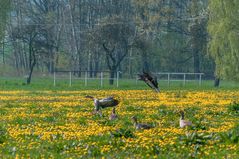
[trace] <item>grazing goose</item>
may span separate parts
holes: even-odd
[[[139,78],[139,80],[141,80],[145,82],[146,84],[157,92],[161,92],[160,91],[158,87],[158,84],[156,76],[152,77],[149,73],[143,72],[143,74],[138,74]]]
[[[112,110],[112,112],[110,116],[109,115],[109,120],[114,120],[118,118],[118,117],[115,111],[115,106]]]
[[[142,129],[148,129],[153,128],[153,126],[148,124],[138,123],[136,116],[134,116],[131,118],[134,125],[137,130]]]
[[[180,123],[180,128],[184,128],[185,127],[193,125],[192,124],[192,122],[190,121],[184,120],[184,113],[185,112],[181,111],[179,112],[181,116],[180,118],[179,125]]]
[[[109,97],[101,99],[98,99],[91,96],[84,96],[87,98],[93,99],[94,101],[95,111],[96,113],[100,111],[100,109],[104,109],[104,108],[117,106],[119,103],[120,102],[112,97]]]

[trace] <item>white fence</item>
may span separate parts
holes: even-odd
[[[87,86],[88,86],[88,82],[91,80],[98,80],[100,84],[100,85],[102,88],[104,84],[104,80],[108,80],[112,79],[107,76],[108,73],[109,75],[109,72],[108,71],[98,72],[97,71],[97,75],[94,77],[90,77],[89,74],[91,72],[87,71],[79,71],[84,74],[80,76],[82,77],[78,77],[74,79],[80,80],[84,80],[84,85]],[[73,74],[73,72],[80,72],[78,71],[57,71],[53,73],[53,85],[56,86],[57,80],[64,79],[61,77],[57,76],[57,74],[61,73],[65,73],[64,80],[66,76],[68,76],[69,84],[70,88],[72,86]],[[119,87],[119,76],[121,72],[119,71],[118,71],[115,78],[113,78],[114,81],[116,81],[116,86]]]
[[[198,81],[198,83],[201,87],[202,81],[202,75],[203,77],[204,73],[155,73],[155,74],[159,79],[159,76],[165,75],[167,76],[167,80],[166,80],[168,84],[169,87],[171,85],[169,84],[173,81],[182,81],[184,86],[185,86],[187,81]],[[183,77],[182,78],[182,80],[177,79],[173,79],[172,76],[175,76],[174,75]],[[187,76],[195,76],[193,77],[197,76],[196,77],[198,76],[198,78],[191,79],[187,79]]]
[[[63,79],[68,81],[68,85],[71,87],[73,84],[72,80],[80,80],[84,86],[88,86],[90,82],[94,80],[101,88],[105,85],[105,80],[107,80],[107,84],[110,79],[111,79],[109,76],[109,72],[107,71],[97,72],[94,76],[90,76],[90,72],[88,71],[81,71],[81,75],[82,76],[78,77],[75,75],[73,75],[75,71],[58,71],[53,73],[53,85],[56,86],[58,81],[62,80]],[[164,73],[160,72],[158,73],[153,73],[157,78],[159,83],[161,81],[166,81],[168,86],[170,86],[173,82],[177,81],[178,82],[182,82],[183,86],[185,86],[188,82],[192,81],[196,81],[200,87],[202,84],[202,77],[205,73]],[[131,81],[132,85],[134,82],[137,86],[138,84],[138,77],[136,74],[136,79],[132,78],[126,78],[122,72],[118,71],[115,76],[114,81],[114,85],[116,85],[116,87],[119,87],[121,82],[122,83],[126,81]],[[123,77],[119,78],[121,74]]]

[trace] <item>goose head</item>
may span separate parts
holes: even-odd
[[[179,113],[181,115],[180,119],[183,120],[184,120],[184,111],[180,110]]]
[[[135,124],[137,124],[137,120],[136,116],[132,116],[134,117],[131,117],[132,122]]]
[[[112,109],[112,110],[113,115],[114,114],[116,113],[115,108]]]

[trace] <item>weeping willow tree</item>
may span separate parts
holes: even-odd
[[[219,85],[219,79],[239,80],[239,18],[238,20],[239,14],[239,0],[232,0],[228,1],[222,0],[214,0],[209,2],[209,9],[210,13],[209,16],[208,31],[210,35],[211,39],[209,43],[209,52],[215,61],[216,66],[215,75],[217,80],[216,84]]]
[[[7,14],[10,8],[10,0],[0,0],[0,40],[2,40],[4,35],[6,25],[7,15]]]

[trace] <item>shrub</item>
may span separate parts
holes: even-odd
[[[0,144],[3,144],[7,139],[7,130],[5,128],[5,126],[4,128],[1,124],[0,127]]]
[[[122,128],[118,130],[117,130],[114,132],[110,132],[111,136],[113,137],[117,137],[120,138],[118,137],[130,138],[134,138],[135,137],[132,131],[127,129],[122,129]]]
[[[185,136],[181,136],[180,139],[180,143],[182,144],[191,145],[195,145],[197,144],[202,145],[206,144],[209,139],[212,139],[213,135],[214,134],[198,133],[196,131],[191,133],[186,133],[186,135]]]
[[[239,103],[235,102],[234,102],[228,106],[228,111],[230,112],[234,112],[239,113]]]
[[[239,125],[237,125],[237,126],[227,132],[220,133],[218,137],[220,142],[233,143],[233,144],[235,143],[239,143]]]

